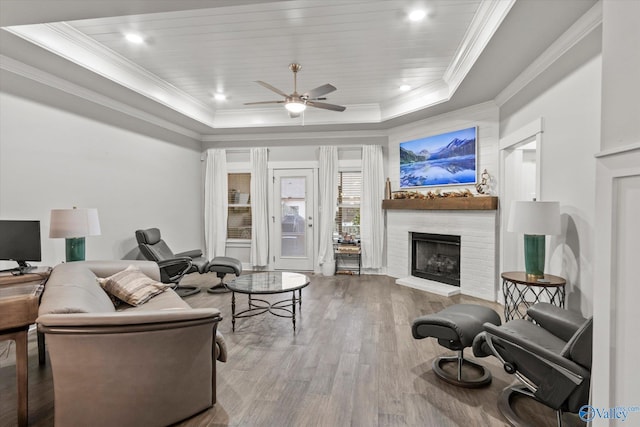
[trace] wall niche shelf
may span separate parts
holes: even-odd
[[[382,208],[388,210],[497,210],[498,204],[498,197],[494,196],[477,196],[475,197],[446,197],[431,199],[386,199],[382,201]]]

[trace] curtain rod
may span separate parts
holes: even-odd
[[[248,147],[246,148],[224,148],[226,153],[248,153],[252,147]],[[363,145],[353,145],[337,146],[338,150],[351,150],[362,149]],[[204,152],[202,152],[200,161],[205,161],[205,155],[208,149]],[[282,146],[283,148],[287,148],[287,146]],[[267,148],[268,152],[271,149]],[[278,148],[277,146],[273,148]]]
[[[252,148],[256,148],[254,147],[232,148],[225,148],[221,147],[221,149],[225,149],[226,152],[231,153],[243,153],[247,152]],[[366,144],[361,144],[359,145],[343,145],[335,146],[340,150],[350,150],[361,149],[363,145],[368,145]],[[274,146],[276,147],[267,148],[267,150],[278,148],[289,148],[292,146]],[[322,145],[318,145],[317,147],[323,146],[327,146],[327,143]]]

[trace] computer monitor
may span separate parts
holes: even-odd
[[[0,260],[6,260],[18,262],[18,267],[3,271],[14,271],[23,274],[35,268],[31,266],[26,261],[41,261],[41,250],[40,221],[34,220],[0,220]]]

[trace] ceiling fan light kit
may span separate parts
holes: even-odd
[[[283,104],[289,113],[290,117],[294,118],[299,116],[305,110],[307,106],[339,112],[345,111],[346,107],[338,105],[321,102],[317,102],[326,99],[322,96],[337,90],[332,84],[326,84],[315,88],[305,93],[301,94],[297,93],[297,74],[301,69],[301,64],[291,63],[288,68],[293,72],[294,78],[294,90],[292,94],[287,94],[281,90],[263,81],[255,81],[259,84],[275,93],[284,97],[284,100],[276,101],[264,101],[245,103],[245,105],[272,104]]]
[[[290,112],[295,114],[303,112],[306,108],[305,104],[295,100],[290,100],[292,101],[287,101],[285,104],[285,108]]]

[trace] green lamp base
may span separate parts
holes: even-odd
[[[66,238],[66,262],[81,261],[85,260],[85,237],[80,237],[78,238]]]
[[[527,275],[534,278],[539,278],[544,276],[545,254],[545,235],[529,235],[525,234],[524,237],[525,263],[525,270]]]

